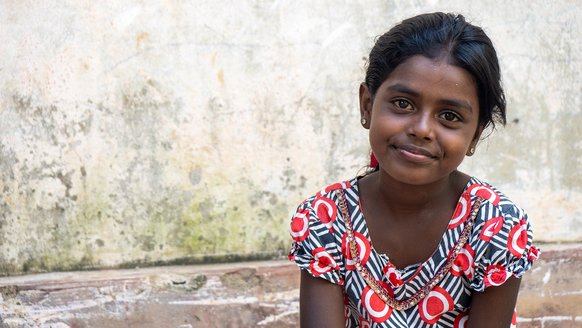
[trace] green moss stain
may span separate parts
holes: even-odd
[[[23,263],[22,268],[22,273],[52,272],[57,271],[78,271],[98,268],[93,261],[92,257],[88,256],[83,256],[79,259],[77,259],[67,252],[63,252],[62,254],[51,253],[40,256],[30,258]]]
[[[137,200],[145,207],[137,209],[130,207],[134,204],[128,202],[125,209],[98,190],[108,190],[105,186],[99,186],[95,180],[78,197],[75,208],[60,212],[54,211],[38,233],[41,239],[17,260],[0,264],[0,275],[109,268],[129,268],[164,265],[226,262],[282,258],[289,244],[287,231],[288,217],[288,204],[274,193],[262,190],[246,180],[227,182],[227,178],[208,175],[196,185],[188,184],[181,188],[161,190],[156,199],[143,199]],[[115,261],[111,261],[111,252],[115,253]],[[209,190],[208,185],[217,186]]]
[[[18,265],[13,261],[2,260],[4,261],[0,261],[0,276],[8,276],[12,274],[19,273],[17,272],[21,271]]]
[[[287,205],[280,203],[274,194],[262,191],[245,181],[232,187],[229,192],[218,197],[205,193],[199,193],[184,211],[174,231],[176,238],[176,247],[180,247],[189,254],[204,254],[215,255],[229,253],[240,254],[259,253],[263,252],[268,253],[282,252],[286,247],[286,237]]]
[[[218,188],[222,193],[217,195],[203,188],[205,180],[192,190],[183,191],[178,189],[164,194],[159,200],[146,201],[145,217],[124,218],[115,215],[115,206],[97,192],[80,195],[75,214],[58,225],[52,225],[49,230],[50,238],[44,241],[47,247],[32,247],[43,251],[27,254],[20,263],[3,263],[0,267],[1,275],[42,272],[97,269],[108,267],[130,268],[157,265],[166,265],[225,262],[281,258],[286,251],[289,243],[287,231],[288,217],[288,205],[271,192],[263,191],[249,184],[235,183]],[[113,249],[122,261],[115,264],[103,264],[104,257]],[[125,248],[117,250],[118,246],[126,244]]]
[[[109,211],[110,205],[103,201],[98,201],[96,196],[92,201],[79,204],[79,211],[77,216],[64,224],[51,226],[47,232],[50,234],[50,238],[43,242],[47,244],[40,252],[32,253],[24,257],[20,270],[14,270],[13,273],[27,273],[80,270],[94,269],[100,267],[100,262],[96,257],[94,250],[94,246],[91,240],[96,236],[107,232],[107,220],[104,215]]]
[[[226,206],[216,203],[211,196],[201,196],[194,199],[190,205],[186,208],[175,231],[177,239],[176,246],[181,248],[186,252],[192,254],[213,254],[231,252],[235,251],[242,252],[248,249],[246,242],[249,226],[242,213],[239,202],[235,200],[229,200],[228,203],[237,202],[231,206]]]

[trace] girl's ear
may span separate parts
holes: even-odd
[[[466,153],[467,156],[471,156],[474,155],[476,147],[484,128],[483,126],[479,125],[471,142],[469,148]]]
[[[361,119],[361,123],[364,128],[369,129],[370,125],[372,105],[373,103],[372,97],[365,83],[361,83],[359,90],[359,99]]]

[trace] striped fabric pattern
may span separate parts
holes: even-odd
[[[538,250],[532,244],[532,231],[526,213],[494,187],[473,177],[465,187],[447,229],[433,255],[424,262],[397,269],[391,264],[387,255],[375,251],[371,242],[367,226],[360,207],[357,178],[328,186],[300,204],[292,218],[290,232],[293,241],[289,256],[299,267],[315,276],[344,287],[346,327],[464,327],[468,318],[471,295],[474,291],[483,292],[487,287],[501,285],[511,276],[520,277],[529,269],[538,255]],[[478,197],[484,198],[476,218],[472,234],[462,251],[454,261],[453,267],[442,281],[417,305],[405,311],[397,311],[386,305],[371,289],[357,272],[349,252],[345,223],[339,210],[339,201],[334,190],[342,187],[345,193],[359,255],[360,261],[383,286],[399,300],[406,299],[423,287],[446,262],[451,251],[457,242],[474,200]]]

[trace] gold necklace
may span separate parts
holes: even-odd
[[[419,303],[445,276],[449,271],[457,256],[463,248],[471,234],[475,219],[483,199],[478,196],[472,206],[471,213],[461,234],[458,241],[454,247],[446,262],[426,284],[410,297],[404,300],[400,301],[390,296],[387,290],[373,277],[365,266],[361,264],[359,253],[357,248],[350,217],[347,207],[344,190],[342,189],[335,189],[336,195],[340,201],[339,205],[346,227],[347,237],[349,245],[351,256],[357,270],[367,284],[380,298],[384,303],[393,308],[400,311],[409,309]]]

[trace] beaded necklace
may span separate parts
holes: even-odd
[[[347,238],[352,259],[358,272],[362,277],[366,283],[384,303],[393,308],[400,311],[409,309],[419,303],[445,276],[449,271],[453,264],[457,256],[463,248],[471,234],[475,218],[478,213],[482,201],[482,197],[477,197],[472,206],[471,213],[467,219],[458,241],[455,245],[450,255],[444,265],[440,267],[436,274],[422,287],[418,291],[408,298],[400,301],[390,296],[388,292],[372,275],[365,266],[361,264],[359,253],[357,248],[350,217],[347,207],[346,197],[343,189],[335,189],[336,195],[340,201],[339,205],[342,216],[346,226]]]

